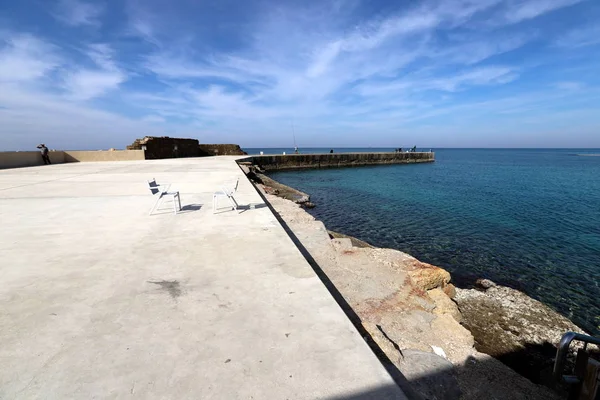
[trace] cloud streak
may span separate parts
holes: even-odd
[[[78,0],[60,0],[57,4],[54,14],[53,14],[56,19],[65,24],[73,27],[82,26],[99,26],[100,22],[99,18],[104,13],[104,8],[102,4],[98,2],[90,2]]]

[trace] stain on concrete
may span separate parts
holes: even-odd
[[[170,281],[161,280],[163,281],[146,281],[152,284],[159,285],[161,290],[165,291],[175,300],[182,295],[182,290],[179,281],[176,280]]]

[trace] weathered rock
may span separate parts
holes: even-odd
[[[268,186],[264,186],[264,191],[269,194],[274,195],[278,195],[279,193],[280,192],[276,189]]]
[[[448,271],[433,265],[421,262],[413,258],[413,261],[407,265],[408,274],[414,284],[424,290],[428,290],[444,286],[450,283],[451,277]]]
[[[553,365],[553,359],[556,353],[556,346],[563,334],[568,331],[584,332],[569,320],[547,306],[517,290],[496,285],[490,287],[484,292],[473,289],[469,290],[459,289],[455,298],[463,318],[463,325],[472,332],[475,338],[477,350],[493,356],[523,375],[535,382],[549,384],[550,375]]]
[[[453,317],[456,321],[460,323],[462,318],[460,312],[456,303],[445,294],[443,290],[439,288],[435,288],[427,292],[429,296],[434,302],[436,306],[433,312],[439,315],[443,314],[447,314]]]
[[[444,293],[449,297],[452,299],[456,296],[456,287],[452,284],[448,284],[443,287],[443,289]]]
[[[475,283],[476,286],[483,289],[488,289],[492,287],[497,286],[493,281],[486,279],[477,279]]]

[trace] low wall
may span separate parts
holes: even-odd
[[[114,161],[145,160],[144,150],[115,150],[113,151],[51,151],[48,153],[53,164],[57,164],[75,162],[91,162]],[[18,152],[0,152],[0,169],[26,167],[44,165],[40,151],[20,151]]]
[[[145,160],[144,150],[112,150],[110,151],[64,151],[64,162],[92,162],[115,161]]]
[[[19,151],[17,152],[0,152],[0,169],[14,168],[44,165],[43,160],[39,151]],[[64,152],[60,151],[51,151],[48,153],[52,163],[57,164],[64,163]]]
[[[247,153],[242,150],[239,145],[235,144],[200,144],[198,145],[200,156],[207,156],[230,155],[246,155]]]
[[[251,156],[237,161],[242,162],[248,162],[259,167],[265,171],[298,169],[315,168],[327,168],[395,164],[402,164],[431,162],[435,162],[435,153],[430,152],[400,153],[391,152],[393,153],[339,153],[317,154],[300,154]]]

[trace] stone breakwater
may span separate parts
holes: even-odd
[[[259,175],[250,175],[261,192],[360,319],[360,324],[385,356],[384,362],[391,363],[407,380],[416,393],[416,398],[461,399],[499,398],[504,399],[558,399],[560,395],[539,383],[549,384],[547,379],[553,360],[556,345],[564,331],[583,332],[580,328],[548,307],[518,291],[488,282],[480,282],[478,289],[465,290],[454,287],[449,273],[441,268],[425,263],[397,250],[377,248],[359,240],[327,231],[324,225],[302,209],[300,204],[309,200],[307,195]]]
[[[350,167],[374,165],[402,164],[432,162],[435,162],[435,153],[431,152],[416,152],[412,153],[391,152],[387,153],[342,153],[269,155],[252,156],[238,161],[247,165],[253,165],[264,171],[285,170],[320,168],[329,168]]]

